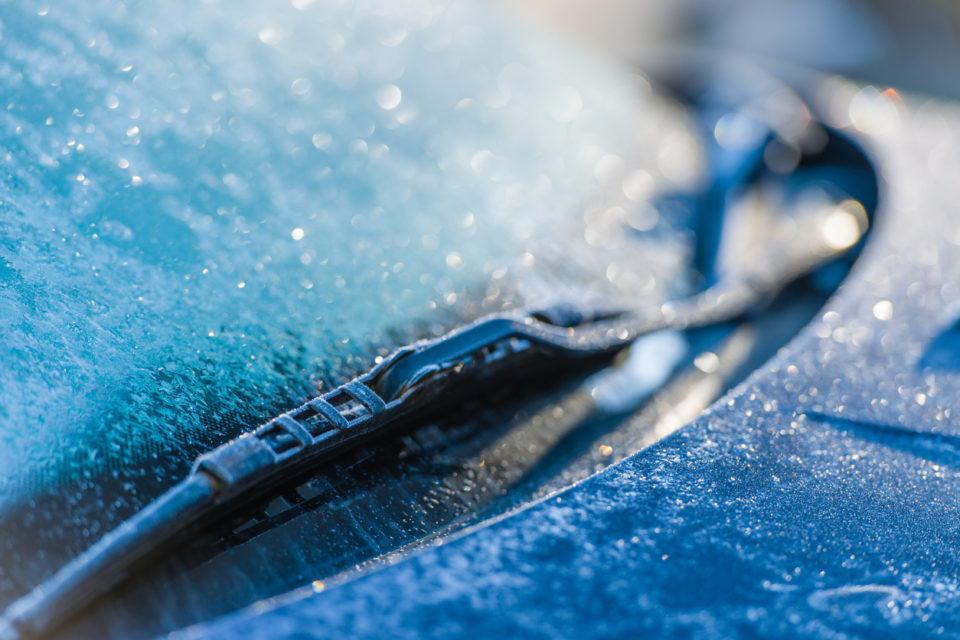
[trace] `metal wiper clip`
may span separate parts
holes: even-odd
[[[567,323],[553,324],[543,315],[499,315],[486,318],[436,339],[425,341],[400,349],[369,372],[270,421],[257,429],[199,457],[191,474],[209,477],[214,503],[223,504],[250,494],[253,488],[258,494],[278,482],[285,482],[288,471],[308,466],[318,459],[401,422],[420,410],[432,406],[435,399],[448,391],[451,384],[467,379],[490,376],[505,367],[515,366],[521,357],[547,359],[573,358],[616,351],[627,345],[637,334],[622,319],[583,323],[583,317],[567,312]],[[579,325],[568,324],[575,316]]]

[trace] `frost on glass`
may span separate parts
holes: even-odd
[[[72,510],[81,548],[185,472],[195,455],[359,372],[401,343],[432,334],[487,311],[548,299],[562,285],[584,298],[642,294],[657,300],[684,260],[672,250],[653,257],[622,241],[624,228],[647,232],[669,224],[637,206],[661,171],[673,185],[692,179],[668,164],[650,168],[665,150],[637,142],[667,129],[652,100],[640,101],[622,76],[527,32],[516,31],[469,2],[175,2],[158,5],[102,1],[79,3],[0,3],[0,406],[0,506],[36,513],[29,497],[42,495]],[[31,518],[20,535],[55,540],[64,534]],[[672,153],[692,143],[674,123]],[[591,200],[604,189],[620,199]]]

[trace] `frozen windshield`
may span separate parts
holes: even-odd
[[[655,185],[684,186],[695,180],[696,145],[674,109],[668,110],[650,94],[649,85],[505,22],[474,4],[459,2],[170,2],[157,5],[103,1],[79,3],[0,3],[0,330],[4,347],[0,355],[0,536],[7,545],[3,590],[13,595],[71,556],[182,476],[196,455],[360,372],[400,344],[438,332],[486,312],[563,297],[661,300],[681,287],[684,237],[645,203]],[[628,231],[658,234],[655,252],[641,234]]]

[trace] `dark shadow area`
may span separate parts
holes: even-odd
[[[927,346],[919,363],[919,368],[930,368],[938,371],[960,373],[960,321],[957,321],[942,332]]]
[[[917,431],[909,428],[854,419],[837,417],[817,412],[804,412],[809,418],[838,430],[851,432],[855,437],[925,459],[934,463],[960,469],[960,438],[949,435]]]

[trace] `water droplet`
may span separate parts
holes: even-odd
[[[459,253],[455,252],[450,252],[446,257],[446,263],[449,268],[453,269],[457,269],[463,265],[463,261]]]
[[[312,143],[315,148],[322,150],[326,149],[329,147],[333,140],[332,136],[324,132],[316,132],[312,137]]]
[[[273,27],[267,26],[260,29],[257,34],[259,40],[269,46],[274,46],[283,40],[283,34],[277,29]]]
[[[311,82],[304,78],[296,78],[291,84],[291,89],[294,94],[302,96],[308,94],[311,89]]]
[[[839,206],[830,213],[824,221],[821,230],[825,242],[829,248],[836,250],[846,249],[854,244],[860,239],[862,232],[860,220],[855,211],[851,210],[851,207],[844,203]],[[860,204],[848,201],[858,206]]]
[[[376,95],[376,102],[382,109],[391,110],[395,108],[400,104],[402,97],[401,90],[396,85],[388,84],[379,88]]]
[[[697,369],[705,373],[714,373],[719,369],[720,361],[718,356],[712,352],[706,352],[696,357],[694,361],[694,364]]]
[[[893,314],[893,304],[888,300],[880,300],[873,307],[873,314],[878,320],[887,321],[891,319]]]
[[[622,189],[625,196],[632,201],[639,202],[647,200],[652,192],[654,187],[654,181],[649,172],[642,170],[637,170],[629,173],[623,178],[622,185]]]

